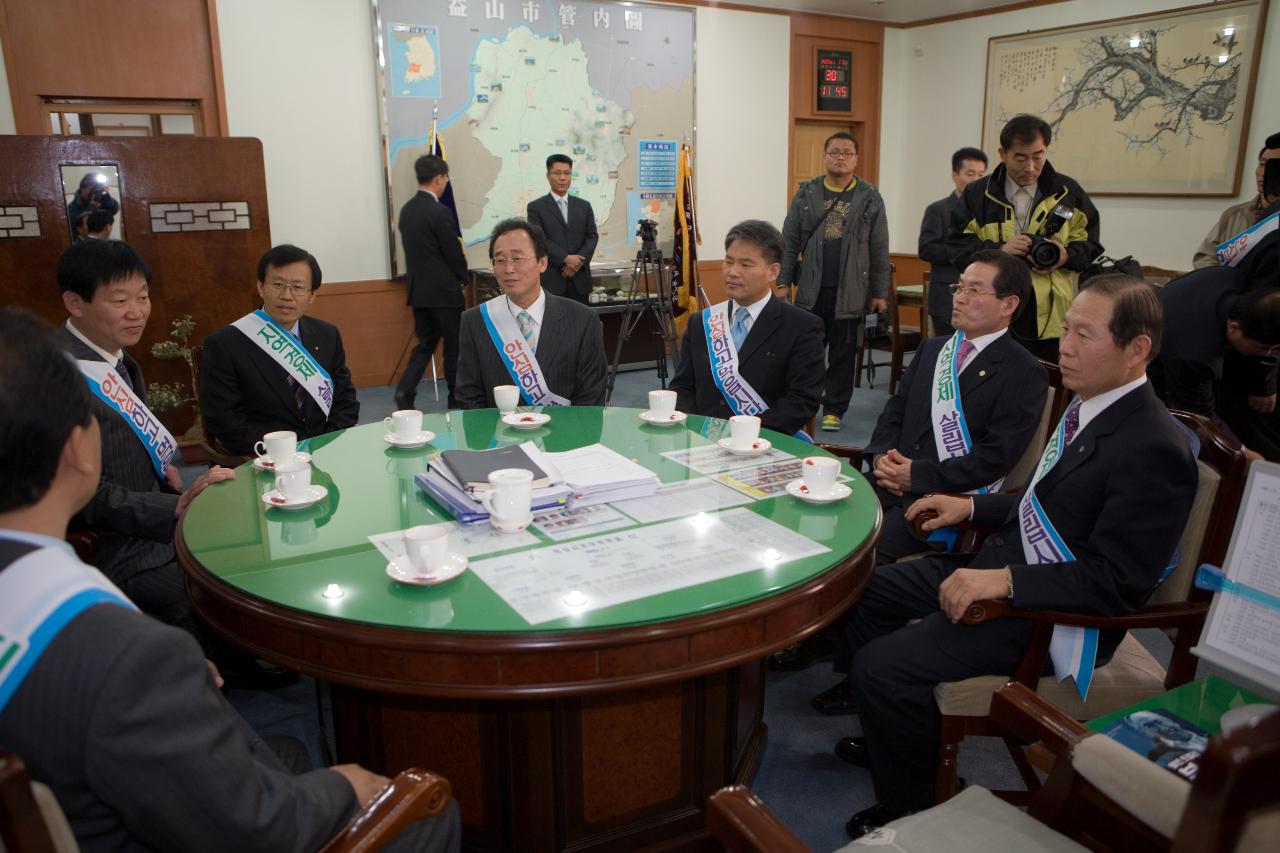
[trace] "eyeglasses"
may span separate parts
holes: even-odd
[[[962,285],[958,283],[954,283],[948,286],[950,291],[953,296],[958,296],[962,294],[967,298],[971,298],[978,295],[987,295],[1000,296],[993,291],[981,290],[975,287]]]
[[[519,268],[524,266],[533,259],[529,256],[519,255],[508,256],[495,256],[492,260],[494,268],[504,267]]]
[[[311,291],[310,285],[301,283],[287,283],[276,281],[266,283],[267,288],[277,295],[283,294],[287,290],[293,297],[300,297],[304,296]]]
[[[857,152],[853,150],[831,150],[826,152],[826,156],[836,159],[849,159],[857,156]]]

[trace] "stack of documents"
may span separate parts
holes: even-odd
[[[560,473],[543,452],[529,441],[517,446],[505,447],[482,451],[446,451],[430,465],[428,471],[415,477],[417,484],[462,524],[473,524],[487,520],[489,516],[477,495],[489,490],[487,476],[492,471],[507,468],[522,468],[533,472],[532,509],[535,513],[564,508],[572,492]]]
[[[598,443],[572,450],[541,455],[557,470],[572,493],[569,505],[572,508],[655,495],[660,482],[654,472]]]

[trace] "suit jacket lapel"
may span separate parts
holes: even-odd
[[[554,343],[548,343],[552,336],[546,334],[547,329],[554,324],[558,327],[559,307],[550,294],[545,294],[546,301],[542,321],[537,329],[538,336],[535,354],[545,378],[546,366],[543,359],[549,356],[554,348]],[[555,214],[559,217],[558,207]]]
[[[974,356],[973,360],[959,376],[960,390],[962,402],[964,395],[995,376],[998,370],[998,365],[1004,360],[1005,348],[1009,339],[1009,332],[1000,338],[994,341],[981,352]]]
[[[775,296],[771,296],[758,317],[752,324],[738,354],[740,368],[761,345],[776,332],[781,320],[782,309]],[[747,310],[735,305],[735,312],[739,310]]]
[[[1049,490],[1092,456],[1096,450],[1098,441],[1117,430],[1130,415],[1149,401],[1154,396],[1149,382],[1113,403],[1090,422],[1067,448],[1063,457],[1036,487],[1037,493]]]

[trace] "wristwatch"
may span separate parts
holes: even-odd
[[[1013,578],[1011,570],[1007,565],[1005,570],[1009,573],[1007,579],[1007,596],[1008,600],[1012,601],[1014,597],[1014,589]]]

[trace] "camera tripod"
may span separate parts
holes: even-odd
[[[635,331],[643,317],[650,316],[655,348],[655,358],[660,388],[666,388],[668,376],[667,351],[675,339],[675,323],[671,303],[670,282],[662,254],[654,242],[646,237],[636,256],[633,269],[634,287],[620,319],[615,351],[608,373],[606,391],[606,403],[611,398],[625,345]]]

